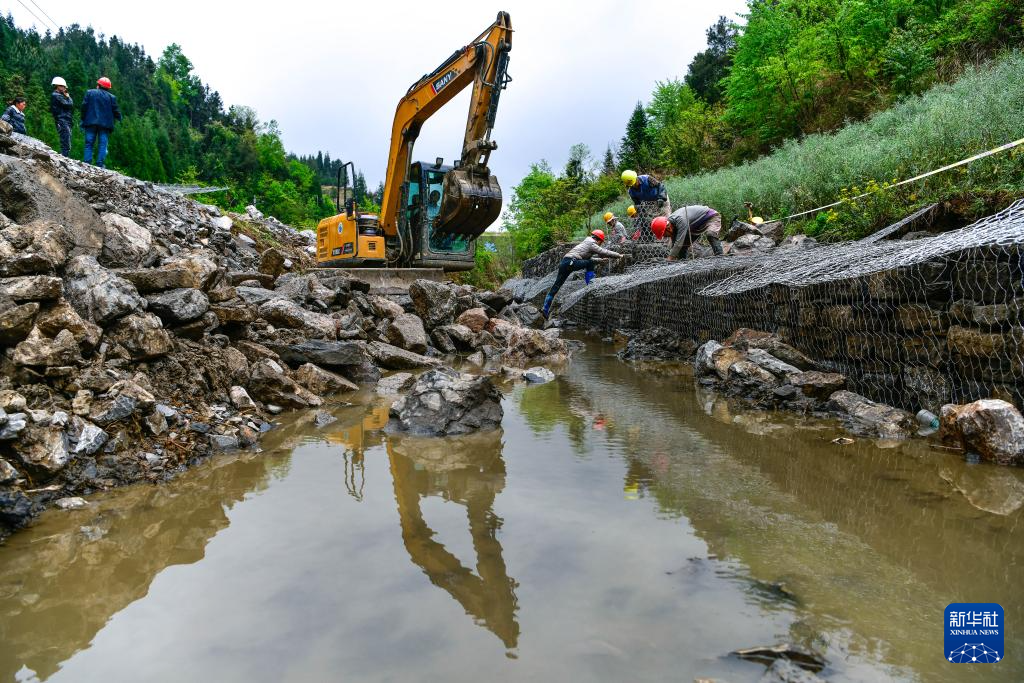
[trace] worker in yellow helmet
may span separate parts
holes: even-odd
[[[647,174],[638,174],[633,170],[625,170],[621,175],[621,179],[637,211],[639,223],[640,233],[638,241],[647,242],[655,241],[649,227],[652,220],[659,216],[668,216],[671,212],[671,205],[665,185],[654,176]]]
[[[628,234],[625,227],[616,217],[613,212],[609,211],[604,214],[603,218],[611,235],[610,240],[610,244],[624,244],[628,239]]]

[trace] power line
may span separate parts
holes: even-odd
[[[42,19],[34,12],[21,0],[17,0],[19,4],[37,20],[44,28],[49,29],[50,27],[47,22]]]
[[[40,10],[45,17],[50,21],[56,31],[59,31],[59,26],[41,6],[34,0],[30,0],[31,3]]]

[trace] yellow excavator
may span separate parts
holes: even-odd
[[[490,153],[498,147],[491,138],[500,94],[511,80],[507,73],[512,33],[509,13],[499,12],[494,23],[473,41],[450,56],[439,67],[413,84],[399,103],[394,120],[380,216],[360,213],[348,191],[347,178],[354,177],[354,166],[350,161],[339,169],[339,207],[344,197],[344,211],[317,224],[317,267],[359,267],[440,268],[450,272],[473,269],[476,238],[500,216],[502,196],[499,184],[488,168]],[[413,148],[423,123],[472,83],[473,87],[461,157],[449,166],[439,156],[433,162],[412,161]],[[347,168],[344,191],[341,195],[341,176]]]

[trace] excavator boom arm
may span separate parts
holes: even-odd
[[[467,188],[466,176],[477,186],[488,185],[498,188],[486,167],[490,151],[497,146],[489,139],[495,118],[498,98],[507,81],[506,71],[512,31],[508,12],[499,12],[496,21],[470,44],[457,51],[436,69],[413,84],[398,104],[393,125],[380,219],[380,225],[386,235],[392,236],[398,233],[398,220],[402,207],[402,188],[410,162],[412,148],[423,123],[472,83],[473,89],[459,170],[452,171],[445,182],[445,193],[437,225],[465,222],[466,214],[480,207],[480,202],[468,201],[460,188]],[[493,189],[487,201],[488,207],[494,206]],[[497,189],[497,206],[500,207],[500,189]]]

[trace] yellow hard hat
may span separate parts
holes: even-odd
[[[621,175],[621,179],[624,184],[628,187],[634,185],[637,181],[638,177],[636,172],[632,170],[625,170]]]
[[[763,218],[761,217],[752,217],[751,222],[755,225],[760,225],[764,223],[765,222]]]
[[[626,212],[629,217],[633,217],[636,215],[637,211],[634,205],[630,205],[627,209]]]
[[[614,219],[615,217],[613,213],[609,211],[604,214],[603,217],[604,222],[607,223]]]

